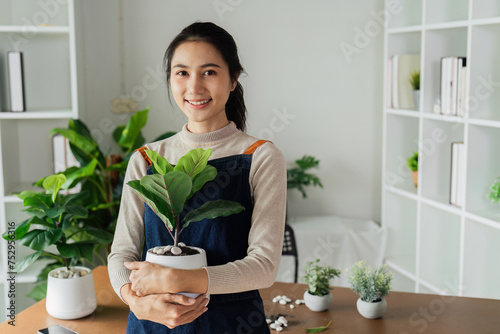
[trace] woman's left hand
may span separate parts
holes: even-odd
[[[165,291],[167,286],[165,278],[169,269],[163,266],[144,261],[142,262],[124,262],[125,268],[132,270],[129,278],[130,278],[132,284],[131,289],[139,296],[143,296],[160,293],[168,293],[172,291]]]

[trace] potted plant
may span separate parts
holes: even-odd
[[[419,106],[420,104],[420,70],[415,70],[410,73],[410,76],[409,81],[411,85],[413,90],[413,94],[415,110],[420,110]]]
[[[30,191],[25,191],[17,195],[23,200],[25,211],[30,217],[19,225],[12,234],[4,234],[5,239],[16,240],[35,251],[16,263],[15,270],[20,273],[36,261],[49,260],[39,276],[48,279],[46,290],[47,294],[46,307],[49,314],[56,318],[63,319],[74,319],[86,316],[93,312],[97,305],[93,279],[91,269],[82,266],[84,259],[91,263],[96,246],[109,243],[113,238],[112,234],[84,223],[88,215],[88,209],[82,205],[82,199],[88,194],[84,192],[65,195],[60,193],[61,188],[67,180],[63,174],[57,174],[45,178],[42,184],[44,191],[40,192]],[[78,237],[84,233],[87,237],[83,242]],[[43,289],[43,285],[39,285],[39,289]]]
[[[500,177],[496,179],[490,187],[489,194],[488,196],[492,203],[496,203],[500,202]]]
[[[411,156],[407,158],[407,166],[410,170],[412,174],[412,177],[414,185],[416,188],[418,185],[418,152],[414,152]]]
[[[382,265],[376,268],[372,271],[366,264],[365,261],[359,261],[352,266],[349,275],[349,270],[345,270],[348,274],[348,281],[351,285],[352,290],[360,296],[357,301],[357,308],[359,313],[366,318],[373,319],[381,317],[386,310],[387,304],[384,297],[388,295],[391,289],[392,273],[388,272],[387,265]]]
[[[287,169],[287,189],[298,189],[301,193],[303,198],[307,198],[306,187],[312,186],[316,186],[323,187],[323,186],[320,180],[317,176],[307,171],[312,168],[317,168],[320,161],[311,156],[304,155],[302,158],[295,161],[295,166]]]
[[[192,223],[219,217],[224,217],[241,212],[245,208],[236,202],[221,199],[207,202],[195,209],[190,210],[187,206],[188,200],[208,182],[213,180],[217,174],[217,169],[207,163],[212,152],[211,148],[206,150],[199,148],[190,151],[178,160],[177,164],[174,168],[166,159],[153,150],[145,150],[152,163],[153,174],[144,176],[139,180],[134,180],[127,182],[141,197],[145,202],[162,221],[173,240],[173,245],[163,245],[147,250],[146,261],[159,264],[173,268],[184,269],[198,269],[207,265],[205,252],[202,248],[187,246],[180,242],[181,233]],[[183,211],[185,215],[181,218]],[[197,296],[190,294],[186,294],[190,296]]]
[[[339,270],[332,268],[326,265],[319,265],[319,259],[315,259],[317,260],[308,262],[305,267],[305,274],[302,278],[302,280],[309,285],[304,294],[304,300],[307,307],[313,311],[323,311],[329,308],[332,300],[332,296],[330,292],[333,288],[330,285],[330,280],[336,277],[339,277],[341,273]]]

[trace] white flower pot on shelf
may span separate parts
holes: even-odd
[[[330,306],[332,302],[332,297],[331,293],[327,293],[329,294],[322,296],[311,295],[307,290],[304,294],[304,300],[307,307],[312,311],[318,312],[327,310]]]
[[[163,266],[178,269],[199,269],[207,266],[207,262],[206,253],[204,249],[198,247],[186,246],[199,252],[198,254],[179,256],[174,256],[160,255],[152,253],[149,249],[146,256],[146,261],[152,263],[159,264]],[[199,297],[199,294],[191,293],[181,293],[184,295],[193,298]]]
[[[52,317],[65,320],[70,319],[78,319],[89,315],[94,312],[97,307],[97,302],[93,277],[92,272],[89,268],[76,266],[77,267],[70,267],[81,270],[85,270],[89,273],[84,276],[72,278],[57,278],[50,275],[62,268],[57,268],[49,272],[48,279],[47,288],[46,307],[47,311]]]
[[[414,108],[416,111],[420,111],[420,90],[413,90]]]
[[[357,301],[357,308],[359,313],[364,317],[370,319],[374,319],[379,318],[385,313],[387,305],[385,298],[378,302],[365,302],[360,297]]]

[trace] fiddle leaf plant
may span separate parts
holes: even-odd
[[[318,168],[319,164],[319,160],[311,156],[304,155],[302,158],[295,161],[295,166],[287,169],[287,189],[296,189],[300,191],[303,198],[307,198],[306,188],[310,186],[318,186],[322,188],[323,186],[320,180],[316,175],[307,171],[313,168]]]
[[[33,291],[40,291],[35,299],[44,298],[44,290],[42,286],[46,284],[47,275],[49,271],[63,265],[69,270],[71,266],[82,264],[84,260],[92,262],[95,247],[104,244],[108,244],[113,238],[112,234],[85,224],[88,214],[88,209],[82,205],[84,199],[87,194],[83,192],[75,194],[62,194],[60,191],[67,180],[63,174],[55,174],[45,178],[42,184],[44,191],[39,192],[33,191],[24,191],[17,195],[23,202],[25,208],[23,211],[30,217],[18,225],[15,229],[13,234],[9,231],[3,234],[3,238],[7,240],[17,240],[20,244],[31,248],[34,252],[18,261],[15,266],[15,271],[21,272],[37,261],[43,260],[48,261],[39,278],[40,284],[34,287]],[[81,241],[78,236],[85,233],[89,236],[87,240]]]
[[[144,176],[139,180],[134,180],[127,182],[163,222],[174,241],[174,246],[178,246],[180,234],[191,223],[200,221],[204,219],[210,219],[227,216],[241,212],[245,208],[240,204],[234,201],[220,200],[208,201],[199,207],[190,211],[180,220],[181,214],[187,207],[187,201],[208,182],[213,180],[217,174],[217,169],[207,163],[212,151],[209,149],[205,150],[198,148],[190,151],[180,159],[175,167],[170,164],[166,158],[151,150],[145,150],[152,163],[153,174]]]

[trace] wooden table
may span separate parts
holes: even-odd
[[[274,304],[271,299],[277,295],[285,295],[294,300],[301,299],[305,288],[305,284],[275,283],[272,287],[261,290],[267,315],[280,313],[286,315],[290,325],[281,333],[305,333],[305,328],[323,326],[332,320],[330,327],[325,333],[392,333],[401,334],[424,333],[465,333],[469,334],[490,333],[500,333],[500,300],[483,299],[394,292],[387,298],[387,311],[381,319],[367,320],[357,313],[356,306],[357,295],[348,289],[338,287],[333,290],[333,303],[327,312],[310,312],[304,304],[292,309],[287,305]],[[81,334],[117,333],[125,333],[127,322],[128,308],[115,294],[110,284],[106,267],[100,267],[93,270],[98,304],[97,310],[90,316],[76,320],[59,320],[48,315],[45,309],[45,300],[40,301],[16,316],[15,327],[10,326],[7,322],[0,324],[0,333],[14,333],[31,334],[42,328],[57,324],[61,324]]]

